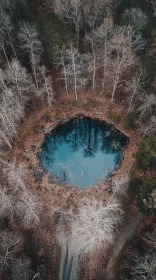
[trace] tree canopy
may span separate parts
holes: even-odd
[[[147,214],[150,214],[151,211],[156,214],[156,178],[152,178],[154,179],[149,180],[145,183],[139,186],[138,186],[136,198],[137,199],[137,203],[139,207],[140,212]]]
[[[51,11],[43,20],[42,27],[43,43],[46,54],[48,57],[52,57],[52,54],[60,52],[63,48],[67,47],[70,40],[70,32],[65,22],[58,16],[52,12]]]
[[[156,165],[156,138],[155,136],[151,136],[139,142],[138,147],[138,151],[135,155],[134,153],[134,157],[136,160],[136,165],[137,169],[141,170],[145,172],[150,168],[154,168]]]

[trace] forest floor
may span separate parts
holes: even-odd
[[[114,262],[112,266],[111,272],[113,272],[109,275],[112,275],[116,276],[112,279],[127,279],[129,275],[128,263],[130,259],[131,254],[135,254],[136,251],[139,250],[139,252],[144,254],[147,248],[147,246],[146,242],[144,238],[147,232],[149,232],[153,229],[153,225],[156,224],[156,217],[155,215],[147,216],[142,216],[137,214],[127,225],[123,231],[123,236],[125,232],[129,232],[125,229],[129,229],[133,223],[134,220],[134,227],[136,224],[136,226],[135,230],[131,231],[132,234],[130,240],[128,236],[123,245],[121,250],[117,252],[118,254],[116,258],[114,258]],[[119,237],[118,240],[119,244],[122,238],[122,231]],[[118,246],[117,244],[117,248],[119,248]],[[135,228],[132,226],[133,229]],[[115,248],[114,249],[116,252]]]
[[[129,137],[129,142],[124,152],[124,158],[118,171],[113,174],[115,176],[119,176],[125,173],[128,173],[134,162],[132,155],[138,150],[136,145],[140,137],[137,131],[132,130],[128,131],[124,129],[125,112],[123,107],[119,105],[110,103],[107,99],[97,97],[86,93],[85,98],[81,95],[77,104],[73,98],[74,97],[68,96],[61,97],[53,106],[39,109],[27,117],[21,127],[16,141],[14,145],[13,154],[17,161],[25,164],[29,171],[29,175],[27,183],[32,192],[39,196],[44,200],[45,206],[45,212],[47,216],[47,222],[45,219],[41,220],[42,226],[33,238],[41,244],[41,253],[46,259],[48,265],[47,269],[51,270],[54,276],[52,280],[58,280],[59,269],[60,251],[57,239],[55,236],[57,235],[57,226],[55,222],[51,217],[52,207],[59,206],[62,210],[72,208],[77,209],[84,198],[93,196],[98,199],[106,201],[111,192],[111,188],[109,183],[103,183],[99,186],[93,186],[85,190],[82,190],[76,187],[68,186],[65,188],[52,182],[50,173],[44,171],[41,167],[39,162],[38,155],[41,151],[41,146],[44,141],[46,134],[57,127],[59,124],[64,123],[77,116],[82,117],[84,116],[93,118],[113,124],[123,133]],[[90,279],[93,279],[95,275],[95,271],[99,270],[99,265],[101,262],[101,269],[105,261],[106,254],[103,254],[102,249],[99,249],[95,254],[90,256],[90,260],[87,265],[88,269],[86,269]],[[133,202],[130,198],[126,203],[125,209],[128,216],[131,215],[134,217],[135,213],[133,210]],[[120,247],[115,249],[118,251],[113,254],[119,253],[123,247],[120,243]],[[125,242],[126,240],[123,237],[123,240],[117,242]],[[103,271],[98,280],[102,279]],[[55,260],[52,266],[51,259]],[[85,277],[81,279],[86,279],[86,275]]]
[[[111,256],[107,265],[106,272],[106,278],[109,280],[113,280],[115,276],[114,273],[114,269],[115,261],[118,257],[118,256],[123,248],[127,241],[130,241],[133,237],[136,229],[138,225],[142,220],[144,217],[144,215],[140,213],[138,213],[138,215],[133,218],[128,224],[125,228],[123,232],[120,235],[118,239],[115,244],[115,246],[113,250],[112,256]]]

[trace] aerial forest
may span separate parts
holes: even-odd
[[[156,280],[156,0],[0,0],[0,7],[0,280]]]

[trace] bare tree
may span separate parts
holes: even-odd
[[[14,262],[16,259],[16,253],[20,251],[22,247],[23,243],[23,242],[22,238],[18,235],[10,232],[0,232],[0,269],[6,268],[10,268],[10,267]]]
[[[60,15],[63,19],[65,19],[74,31],[76,39],[76,44],[78,48],[78,44],[88,29],[89,31],[94,30],[94,29],[103,22],[103,18],[106,11],[106,10],[111,9],[112,5],[112,0],[103,0],[105,1],[99,0],[94,1],[86,0],[67,0],[69,1],[61,0],[56,0],[54,6],[55,12]]]
[[[37,72],[37,68],[39,64],[42,51],[42,46],[40,41],[38,38],[38,34],[37,30],[35,26],[31,26],[30,24],[23,22],[23,23],[21,26],[20,31],[18,35],[21,45],[21,49],[22,49],[27,53],[29,54],[30,62],[32,69],[35,81],[36,86],[37,90],[39,86],[38,84],[38,80],[37,76],[38,76]]]
[[[29,228],[33,227],[33,228],[40,222],[39,217],[41,214],[43,210],[43,205],[41,201],[34,195],[30,193],[27,191],[23,191],[19,196],[17,199],[16,208],[16,214],[21,218],[22,224],[25,228]]]
[[[156,134],[156,118],[155,116],[151,116],[148,120],[148,121],[139,122],[140,128],[140,130],[143,134],[143,136],[149,135],[147,136],[152,136]]]
[[[154,251],[152,252],[156,251],[156,227],[154,227],[152,231],[147,233],[145,236],[145,238],[142,238],[145,240],[151,251]]]
[[[12,191],[17,192],[16,196],[15,207],[16,215],[22,219],[22,225],[26,228],[28,228],[36,226],[39,222],[39,217],[43,209],[43,206],[41,201],[34,195],[28,192],[25,185],[26,171],[25,166],[22,164],[17,164],[15,160],[12,162],[7,164],[3,169],[4,174],[6,174],[6,177],[10,187]]]
[[[16,3],[16,0],[1,0],[1,7],[3,10],[7,10],[9,14],[9,15],[13,15],[16,5],[17,1]],[[27,0],[21,0],[22,3],[26,3]]]
[[[13,192],[23,189],[21,190],[26,190],[25,182],[27,174],[27,172],[26,168],[22,163],[18,164],[17,164],[16,160],[11,161],[13,162],[7,163],[7,165],[3,167],[3,171],[6,176],[6,178]]]
[[[98,201],[93,198],[91,199],[86,199],[85,204],[80,207],[77,215],[72,215],[71,228],[71,238],[73,239],[74,247],[75,252],[82,257],[97,248],[103,248],[107,249],[109,245],[113,242],[115,235],[115,230],[121,219],[120,214],[119,216],[120,207],[119,203],[112,200],[104,203],[102,201]]]
[[[114,31],[114,35],[112,39],[111,40],[111,48],[112,50],[115,54],[111,61],[111,65],[114,76],[113,88],[111,100],[113,103],[115,93],[118,85],[121,80],[121,76],[126,69],[131,66],[134,62],[134,56],[133,56],[131,47],[132,45],[132,40],[133,32],[132,28],[128,26],[128,27],[122,26],[124,27],[117,27]]]
[[[93,31],[93,35],[95,39],[95,40],[98,44],[98,49],[100,50],[97,56],[98,56],[99,64],[99,68],[103,68],[102,88],[101,94],[102,93],[104,93],[105,89],[105,84],[107,72],[107,69],[110,62],[110,57],[109,59],[111,48],[110,50],[109,41],[112,34],[113,28],[113,21],[110,15],[110,11],[108,8],[107,13],[107,17],[102,25]]]
[[[141,32],[139,31],[143,30],[147,23],[147,15],[139,8],[133,8],[129,9],[126,9],[123,14],[123,20],[124,20],[126,24],[133,26],[136,32]]]
[[[67,94],[69,93],[68,90],[68,76],[66,64],[66,53],[65,51],[61,51],[61,54],[60,55],[55,57],[54,60],[55,65],[58,69],[60,67],[62,68],[62,72],[61,73],[63,77],[60,78],[63,79],[65,84],[65,89]]]
[[[156,278],[156,254],[154,253],[150,255],[148,254],[144,256],[142,256],[138,254],[133,255],[132,260],[133,258],[133,264],[130,268],[130,273],[132,277],[132,279],[137,280],[148,280],[146,279],[155,280]]]
[[[93,1],[87,0],[83,2],[83,7],[84,23],[88,26],[90,30],[93,30],[103,22],[104,17],[106,17],[108,12],[108,10],[112,12],[111,10],[113,10],[112,0],[107,0],[101,1],[103,0],[99,0]]]
[[[111,0],[98,0],[94,1],[86,0],[83,2],[82,9],[83,9],[84,23],[88,25],[91,31],[92,30],[93,30],[103,22],[103,20],[104,16],[108,14],[108,10],[109,10],[109,14],[112,9],[113,9],[113,4],[112,6],[113,1]]]
[[[25,99],[27,99],[26,95],[22,94],[27,92],[31,89],[32,81],[31,83],[31,78],[28,74],[26,70],[27,69],[23,67],[18,60],[14,59],[13,59],[10,64],[10,66],[6,68],[5,73],[6,81],[8,85],[11,89],[12,91],[16,91],[17,93],[20,97],[22,101]]]
[[[13,30],[13,24],[12,26],[10,15],[4,11],[6,10],[1,6],[0,11],[0,28],[1,38],[3,38],[3,42],[7,44],[8,45],[10,45],[13,51],[13,53],[16,59],[17,59],[17,55],[15,50],[14,45],[11,34],[12,28]]]
[[[142,31],[146,28],[148,22],[148,18],[147,16],[141,9],[137,8],[133,8],[129,9],[126,9],[123,14],[123,20],[126,25],[129,25],[133,27],[134,31],[132,45],[133,50],[136,54],[140,54],[144,52],[147,47],[148,46],[147,41],[142,35]]]
[[[4,143],[7,144],[10,149],[12,148],[12,138],[10,138],[10,136],[5,130],[1,129],[0,130],[0,144],[2,147]]]
[[[9,89],[8,88],[3,91],[1,103],[0,109],[1,113],[1,117],[4,123],[6,122],[10,127],[14,134],[16,134],[16,128],[17,124],[21,119],[24,115],[24,102],[21,102],[17,96]]]
[[[72,74],[73,74],[74,80],[74,89],[76,101],[78,100],[77,89],[77,74],[76,70],[75,57],[77,53],[78,52],[74,49],[72,43],[70,49],[69,55],[70,53],[71,63],[71,67],[69,66],[68,70],[70,74],[70,69]]]
[[[66,50],[66,57],[67,61],[66,68],[66,72],[68,83],[68,87],[71,87],[74,92],[76,101],[78,100],[78,91],[79,91],[83,88],[84,88],[87,82],[87,75],[86,75],[88,67],[88,56],[84,54],[79,54],[77,50],[73,46],[73,44],[71,44],[70,49]]]
[[[0,140],[0,163],[2,168],[1,167],[1,171],[3,167],[4,166],[6,165],[8,161],[7,162],[8,157],[8,153],[7,155],[6,151],[3,150],[3,142],[2,144]]]
[[[130,111],[132,106],[133,100],[137,94],[139,94],[140,91],[143,90],[144,86],[146,85],[147,81],[145,80],[147,76],[146,75],[146,71],[144,69],[140,68],[138,73],[136,75],[132,82],[132,83],[128,90],[132,91],[132,95],[131,96],[129,105],[128,110],[129,113]]]
[[[23,117],[24,115],[24,102],[20,100],[19,99],[10,89],[6,87],[6,89],[4,89],[1,96],[0,111],[0,119],[1,133],[0,131],[1,136],[8,146],[11,148],[13,139],[14,135],[15,137],[17,133],[17,128],[19,123]]]
[[[5,92],[3,95],[3,99],[0,106],[0,122],[1,126],[3,129],[9,136],[11,140],[14,135],[16,135],[17,129],[17,124],[15,120],[15,115],[17,118],[17,112],[14,107],[12,102],[12,92],[9,90],[5,90]],[[8,96],[9,97],[10,95],[11,99],[9,100]]]
[[[3,20],[4,20],[3,18],[0,22],[0,48],[1,48],[3,52],[5,57],[8,64],[9,65],[10,65],[8,57],[6,51],[6,33],[5,26],[3,24]],[[0,11],[0,15],[1,15],[3,14],[2,10],[3,11],[1,7]]]
[[[156,98],[155,94],[151,94],[147,95],[148,94],[144,95],[144,96],[140,98],[141,104],[139,108],[138,107],[139,114],[140,112],[139,120],[142,119],[149,114],[153,112],[155,112],[156,106]]]
[[[0,34],[0,47],[3,51],[5,58],[8,64],[9,65],[10,65],[8,57],[6,51],[4,41],[4,39],[1,33]]]
[[[0,67],[0,88],[2,91],[6,89],[7,87],[6,82],[6,78],[5,73]]]
[[[26,258],[21,257],[23,258],[21,259],[16,259],[16,261],[12,267],[11,270],[11,279],[14,280],[30,280],[34,279],[31,277],[33,277],[33,273],[31,269],[32,263],[31,265],[31,260]]]
[[[52,103],[54,96],[54,92],[53,87],[52,80],[50,76],[48,76],[48,72],[45,66],[43,65],[44,66],[40,67],[40,70],[44,84],[42,86],[39,90],[39,96],[40,94],[42,99],[43,98],[45,97],[45,92],[46,94],[49,107],[50,105],[51,107]]]
[[[129,181],[130,179],[128,174],[123,174],[122,176],[118,177],[114,176],[116,177],[112,179],[112,184],[113,196],[121,195],[125,195],[128,187],[129,185]]]
[[[103,71],[102,84],[102,89],[101,93],[103,93],[105,88],[105,84],[107,72],[108,65],[111,63],[110,57],[111,47],[110,49],[108,38],[111,32],[112,28],[112,21],[110,18],[106,18],[108,19],[105,19],[105,23],[100,26],[100,27],[96,29],[91,33],[86,35],[85,40],[90,43],[91,47],[91,51],[89,63],[89,71],[92,75],[92,91],[96,93],[96,87],[97,81],[96,74],[102,67]]]
[[[12,195],[8,194],[7,195],[7,191],[6,187],[4,187],[0,186],[0,218],[2,219],[7,218],[11,219],[13,216],[13,199]]]
[[[138,54],[142,54],[144,52],[148,45],[147,40],[141,36],[140,32],[139,34],[134,34],[133,38],[132,47],[134,53]]]
[[[82,27],[82,16],[81,5],[81,1],[79,0],[70,0],[66,1],[62,0],[59,0],[55,2],[55,12],[61,16],[61,17],[66,19],[71,28],[74,28],[76,41],[77,49],[78,49],[79,40],[80,38],[80,34]]]
[[[95,91],[95,82],[97,67],[97,62],[96,49],[95,51],[96,44],[94,40],[94,39],[91,34],[89,36],[89,33],[86,37],[86,41],[90,42],[92,51],[92,59],[90,65],[90,70],[92,73],[92,90],[94,94]]]

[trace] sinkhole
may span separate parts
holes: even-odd
[[[40,155],[41,164],[45,171],[51,171],[50,181],[64,186],[77,186],[83,189],[85,189],[91,186],[98,185],[102,182],[107,180],[110,175],[120,167],[121,160],[123,159],[123,153],[129,138],[119,131],[114,125],[95,119],[88,117],[76,117],[63,124],[60,124],[45,137],[45,141],[42,145],[42,151]]]

